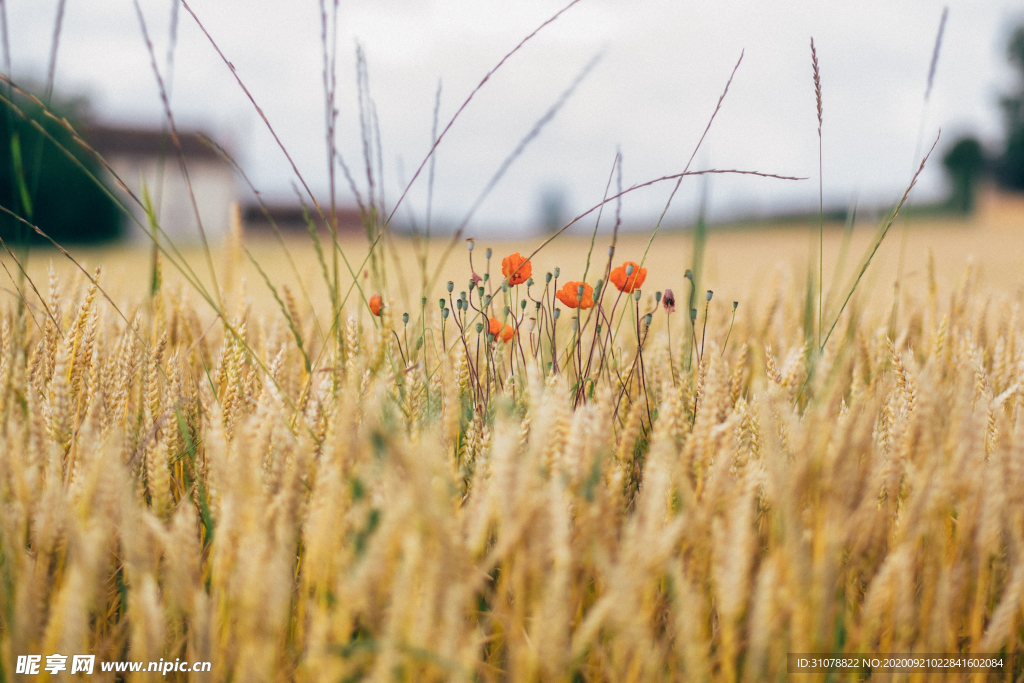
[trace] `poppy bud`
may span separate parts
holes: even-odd
[[[545,281],[546,283],[550,283],[552,279],[552,274],[553,273],[549,272],[545,274]]]
[[[684,277],[692,282],[693,282],[693,274],[691,270],[687,269],[684,274]]]
[[[661,291],[657,291],[655,295],[655,299],[656,305],[660,303],[662,298],[662,293]]]
[[[638,289],[633,292],[633,297],[635,301],[639,302],[640,299],[642,294],[640,289]]]
[[[492,254],[492,250],[491,248],[487,248],[485,252],[485,255],[488,260],[491,258]]]
[[[608,254],[609,258],[613,258],[615,251],[615,247],[613,246],[609,246],[608,250]]]
[[[713,295],[713,291],[711,290],[707,290],[706,295],[706,301],[709,302],[712,300]]]
[[[403,313],[402,319],[404,324],[408,324],[409,320],[409,315],[406,311],[406,313]]]
[[[733,310],[735,311],[738,307],[738,301],[734,301],[733,304]]]
[[[652,314],[649,313],[645,315],[645,325],[649,327],[652,321]]]
[[[484,296],[484,305],[487,306],[489,305],[492,299],[493,298],[489,295]]]
[[[478,296],[482,298],[484,296],[485,288],[481,285],[478,289]]]
[[[534,282],[534,280],[532,277],[527,279],[526,284],[528,288],[533,286]]]
[[[555,308],[553,312],[553,316],[556,321],[559,318],[560,314],[560,309],[556,308]]]
[[[555,267],[553,273],[555,278],[558,278],[560,274],[560,269],[559,267]]]
[[[522,310],[526,310],[525,309],[527,305],[527,301],[524,299],[520,301],[520,306]]]
[[[453,281],[448,281],[446,286],[447,290],[450,294],[452,291],[453,293],[454,285]]]
[[[631,276],[634,271],[634,267],[631,263],[627,263],[625,267],[625,271],[627,276]]]
[[[469,239],[468,241],[467,239],[467,248],[469,252],[472,252],[475,246],[473,239]]]
[[[442,310],[446,308],[446,300],[442,298],[440,299],[439,300],[439,308],[442,309]]]
[[[483,330],[484,326],[483,323],[476,323],[476,331],[479,335]]]
[[[449,317],[450,309],[444,308],[441,313],[443,319],[445,320]]]

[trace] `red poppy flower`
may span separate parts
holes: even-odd
[[[611,281],[619,291],[630,294],[635,290],[641,287],[646,278],[647,272],[646,268],[642,268],[634,262],[627,261],[620,266],[612,270],[610,276]],[[627,275],[626,270],[631,265],[632,267],[631,274]]]
[[[497,318],[489,318],[488,332],[497,340],[499,339],[504,342],[509,342],[515,334],[515,329],[509,325],[502,326],[502,324]]]
[[[571,281],[564,284],[562,288],[556,292],[556,296],[565,306],[575,309],[588,309],[594,306],[593,295],[594,291],[592,286],[578,281]],[[580,295],[580,287],[583,286],[583,294],[581,299]]]
[[[518,285],[526,282],[532,275],[532,264],[530,260],[526,259],[518,252],[506,257],[502,259],[502,273],[508,280],[509,285]]]
[[[383,303],[382,298],[379,294],[375,294],[370,298],[369,302],[369,306],[372,313],[376,316],[381,316],[381,313],[384,306]]]

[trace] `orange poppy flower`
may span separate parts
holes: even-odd
[[[611,281],[619,291],[630,294],[636,289],[641,287],[646,278],[647,268],[642,268],[634,262],[627,261],[620,266],[612,270],[610,276]],[[628,265],[632,265],[632,272],[628,277],[626,271]]]
[[[526,282],[532,275],[532,264],[530,260],[526,259],[518,252],[513,254],[502,259],[502,273],[508,279],[509,285],[518,285]]]
[[[376,316],[381,316],[381,312],[384,306],[383,305],[382,297],[377,293],[370,298],[369,302],[369,306],[372,313]]]
[[[499,339],[504,342],[509,342],[515,334],[515,329],[509,325],[502,326],[502,324],[497,318],[490,318],[489,321],[488,332],[497,340]]]
[[[556,298],[569,308],[588,309],[594,306],[593,295],[594,291],[592,286],[578,281],[571,281],[564,284],[562,288],[556,292]],[[582,301],[579,296],[579,290],[582,285],[583,289]]]

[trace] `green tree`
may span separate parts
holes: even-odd
[[[949,201],[950,208],[954,211],[967,214],[973,211],[978,180],[985,167],[985,156],[982,146],[976,138],[968,136],[959,139],[946,154],[943,159],[944,166],[949,174],[952,184],[952,192]]]
[[[1001,101],[1004,112],[1006,127],[1006,147],[997,164],[997,178],[1004,187],[1016,190],[1024,190],[1024,24],[1015,29],[1008,44],[1007,57],[1019,74],[1018,82],[1014,92],[1003,97]]]
[[[44,109],[26,97],[15,94],[10,97],[4,88],[4,94],[15,106],[0,102],[0,205],[37,226],[59,243],[77,243],[110,240],[119,236],[121,223],[116,205],[93,180],[56,145],[41,134],[34,124],[43,128],[96,177],[102,177],[100,164],[74,141],[72,135],[57,121],[46,115]],[[0,212],[0,238],[17,243],[46,241],[8,214]],[[87,108],[84,99],[54,100],[50,110],[74,124],[83,118]]]

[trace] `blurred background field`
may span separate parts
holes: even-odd
[[[891,305],[901,261],[905,295],[922,296],[926,290],[929,256],[933,256],[938,293],[947,294],[960,283],[970,263],[983,287],[1012,292],[1024,286],[1024,197],[990,189],[982,192],[975,213],[968,215],[911,216],[897,220],[869,268],[857,297],[885,306]],[[804,283],[789,281],[806,272],[809,254],[816,269],[818,235],[816,222],[719,225],[710,230],[706,242],[704,284],[725,302],[774,287],[801,288]],[[70,248],[73,256],[89,269],[101,265],[106,288],[126,299],[135,300],[146,288],[150,278],[151,248],[138,244]],[[693,231],[663,231],[655,237],[647,257],[648,278],[644,288],[648,294],[671,287],[677,297],[690,291],[683,275],[692,262],[694,246]],[[389,294],[403,310],[417,311],[421,280],[422,242],[403,235],[385,241]],[[437,237],[427,243],[428,276],[432,276],[450,248],[427,304],[434,308],[447,280],[454,280],[456,293],[466,288],[470,272],[465,243]],[[560,267],[563,280],[582,277],[591,237],[573,233],[556,239],[535,257],[534,278],[541,283],[544,272]],[[275,285],[288,284],[299,298],[301,290],[277,239],[266,230],[246,232],[243,242]],[[291,233],[284,238],[312,302],[318,310],[329,310],[327,293],[308,235]],[[861,216],[852,232],[845,265],[831,299],[848,290],[849,280],[875,237],[878,223]],[[528,255],[542,243],[542,237],[512,241],[478,238],[473,263],[481,276],[486,270],[485,248],[493,248],[492,274],[500,274],[500,258],[515,251]],[[37,282],[45,283],[50,264],[61,277],[73,276],[79,269],[56,250],[40,247],[33,250],[28,271]],[[828,294],[843,239],[845,224],[834,222],[825,225],[825,290]],[[257,311],[274,304],[259,272],[246,260],[240,273],[246,282],[247,295]],[[639,260],[650,241],[650,234],[633,232],[619,235],[617,258]],[[364,261],[369,249],[365,237],[350,234],[339,241],[354,270]],[[588,281],[601,277],[611,236],[602,232],[596,239]],[[201,280],[208,281],[203,251],[194,245],[181,251]],[[181,278],[171,266],[163,266],[167,284],[181,283]],[[214,248],[214,265],[221,269],[224,257],[222,247]],[[352,281],[343,265],[342,289],[347,291]],[[359,294],[353,290],[349,303],[357,303]],[[373,293],[369,280],[364,280],[368,296]],[[7,296],[13,296],[9,283],[3,288]]]

